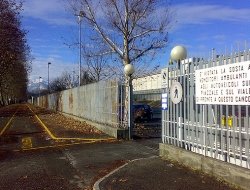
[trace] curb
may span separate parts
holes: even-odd
[[[97,181],[95,183],[93,187],[93,190],[100,190],[99,184],[104,180],[110,176],[126,166],[130,163],[142,160],[150,159],[155,158],[159,158],[159,156],[150,156],[152,157],[144,158],[138,158],[133,160],[129,160],[128,163],[126,163],[123,165],[117,168],[108,174],[106,175],[102,178],[101,178]]]

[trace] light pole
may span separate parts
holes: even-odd
[[[39,76],[39,98],[40,96],[40,90],[41,92],[40,85],[40,79],[41,79],[43,78]]]
[[[133,123],[134,125],[133,116],[133,90],[132,79],[132,75],[134,72],[134,68],[132,64],[127,64],[126,66],[125,64],[124,71],[125,74],[128,78],[129,85],[128,100],[128,123],[129,139],[132,139],[133,135]]]
[[[82,19],[84,15],[84,12],[82,11],[80,11],[78,15],[75,15],[78,17],[79,27],[79,83],[78,83],[80,87],[81,83],[81,27]]]
[[[48,93],[50,93],[50,89],[49,80],[49,65],[51,65],[51,62],[48,62]]]
[[[43,78],[39,76],[39,90],[38,103],[38,107],[40,104],[40,79]]]
[[[171,63],[173,61],[177,62],[177,68],[181,75],[183,71],[181,69],[181,60],[182,60],[186,59],[187,55],[187,51],[185,47],[178,45],[180,46],[175,46],[171,51],[170,55],[171,59]],[[177,121],[178,125],[179,137],[182,142],[182,147],[185,148],[185,147],[184,138],[185,140],[184,133],[184,125],[181,129],[181,123],[184,121],[182,121],[184,118],[184,106],[183,104],[180,111],[180,115],[178,123]],[[177,83],[181,86],[178,88],[183,88],[180,83]],[[173,101],[175,104],[179,101]],[[171,86],[170,91],[172,91],[173,91]],[[176,93],[178,92],[176,87]],[[170,92],[170,97],[171,95],[171,93],[173,92]],[[172,83],[173,87],[175,86]],[[184,83],[183,85],[185,85],[185,82]],[[186,88],[185,86],[183,87]],[[180,90],[182,91],[182,89]],[[182,92],[180,93],[182,94]],[[181,82],[181,79],[180,80]]]

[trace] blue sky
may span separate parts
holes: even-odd
[[[201,57],[208,57],[211,53],[212,48],[216,49],[217,54],[224,54],[232,51],[243,50],[245,47],[250,48],[250,0],[228,0],[224,1],[210,0],[172,0],[172,4],[171,8],[174,13],[174,18],[177,22],[173,26],[169,32],[169,46],[158,56],[161,58],[154,60],[162,66],[160,67],[165,67],[169,59],[169,53],[174,46],[180,44],[186,46],[189,56]],[[58,76],[65,70],[70,72],[77,71],[78,55],[78,49],[70,48],[65,44],[76,42],[78,38],[78,27],[76,18],[66,10],[64,0],[25,0],[22,23],[24,29],[28,31],[27,39],[32,51],[32,55],[34,58],[32,66],[32,71],[30,75],[30,80],[36,80],[40,76],[46,80],[47,78],[47,63],[51,61],[50,72],[50,78],[54,78]]]

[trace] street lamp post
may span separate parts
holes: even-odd
[[[49,78],[49,65],[51,65],[51,62],[48,62],[48,93],[50,93],[50,89]]]
[[[81,34],[82,36],[81,31],[81,27],[82,19],[84,15],[84,12],[82,11],[80,11],[78,15],[75,15],[78,17],[79,25],[79,83],[78,83],[80,87],[81,83]]]
[[[174,61],[177,63],[177,68],[181,75],[182,72],[181,67],[181,60],[182,60],[186,59],[187,55],[187,51],[185,47],[178,45],[180,46],[175,46],[171,51],[170,55],[171,59],[171,62]],[[179,127],[178,130],[179,130],[180,138],[182,142],[182,147],[185,148],[184,138],[184,126],[183,128]],[[184,117],[184,106],[182,106],[182,110],[181,108],[180,113],[179,122],[178,126],[181,126],[182,121]]]
[[[39,76],[39,98],[40,96],[40,92],[41,90],[40,85],[41,87],[40,80],[42,77]]]
[[[40,104],[40,79],[43,78],[39,76],[39,92],[38,103],[38,107]]]
[[[128,78],[129,87],[128,98],[128,123],[129,139],[132,139],[133,135],[133,123],[134,125],[133,116],[133,90],[132,79],[132,75],[134,72],[134,68],[132,64],[127,64],[126,66],[125,64],[124,70],[125,74]]]

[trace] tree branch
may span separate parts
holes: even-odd
[[[90,22],[94,27],[94,28],[101,36],[105,42],[109,45],[112,50],[118,53],[118,55],[122,58],[123,56],[123,52],[119,49],[120,48],[116,46],[114,42],[107,37],[107,35],[106,35],[98,24],[93,13],[92,9],[89,4],[87,0],[85,0],[86,5],[90,15],[90,19],[87,15],[85,16]]]

